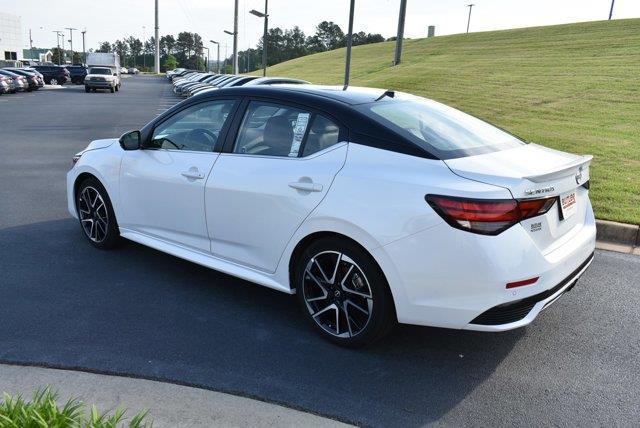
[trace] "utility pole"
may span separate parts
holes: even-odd
[[[472,9],[473,6],[476,6],[473,4],[469,4],[465,6],[470,8],[469,9],[468,20],[466,32],[467,34],[469,33],[470,21]]]
[[[69,30],[70,34],[70,40],[71,58],[71,62],[73,65],[73,58],[74,54],[73,47],[73,30],[77,30],[76,28],[72,28],[66,27],[65,29]]]
[[[396,44],[395,48],[394,65],[398,65],[401,61],[402,47],[403,40],[405,19],[406,13],[406,0],[401,0],[400,5],[398,24],[397,33]]]
[[[83,55],[83,63],[86,64],[86,57],[85,40],[86,28],[80,33],[82,33],[82,37]]]
[[[263,46],[262,59],[263,72],[263,76],[266,76],[267,60],[267,48],[268,26],[268,0],[265,0],[265,9],[264,13],[255,10],[251,10],[250,13],[258,17],[264,18]]]
[[[607,19],[611,20],[612,18],[613,11],[614,7],[615,0],[612,0],[609,14],[609,18]]]
[[[233,41],[233,74],[238,74],[238,16],[239,0],[235,0],[234,20]]]
[[[343,91],[347,89],[349,84],[350,74],[351,51],[352,47],[353,25],[354,14],[355,0],[351,0],[350,3],[349,21],[347,39],[346,53],[345,70],[345,75]]]
[[[217,74],[220,74],[220,43],[216,41],[212,40],[209,41],[217,46],[217,64],[216,71],[217,69]]]
[[[158,74],[160,73],[160,60],[159,37],[159,26],[158,1],[160,0],[155,0],[155,63],[154,65],[155,73]]]

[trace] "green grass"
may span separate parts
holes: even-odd
[[[591,196],[597,218],[640,224],[640,18],[455,35],[405,41],[402,65],[390,67],[395,43],[390,42],[354,47],[352,59],[351,84],[406,91],[447,103],[509,130],[527,140],[569,152],[594,155],[591,171]],[[341,84],[343,80],[345,49],[341,49],[296,59],[270,67],[267,74],[295,77],[321,84]]]
[[[58,395],[48,388],[35,392],[31,401],[27,402],[20,396],[13,397],[5,394],[0,402],[0,428],[113,428],[127,426],[131,428],[141,428],[153,425],[145,422],[146,412],[137,413],[125,426],[125,409],[116,409],[114,413],[99,413],[94,405],[88,411],[84,403],[76,399],[70,399],[60,408],[57,403]]]

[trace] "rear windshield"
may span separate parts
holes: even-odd
[[[403,94],[392,100],[382,100],[357,106],[361,111],[387,127],[409,139],[419,146],[441,159],[449,159],[469,156],[492,152],[520,146],[526,143],[518,138],[502,130],[479,119],[455,109],[431,100]]]
[[[89,72],[89,74],[109,75],[113,74],[109,68],[91,68]]]

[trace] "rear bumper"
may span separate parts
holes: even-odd
[[[482,236],[455,229],[444,222],[434,227],[378,248],[372,252],[387,277],[393,296],[399,322],[419,325],[485,331],[504,331],[524,326],[532,322],[543,309],[572,287],[591,262],[595,247],[596,227],[590,203],[583,223],[570,232],[570,239],[550,252],[544,253],[540,251],[525,228],[517,225],[496,236]],[[539,277],[534,284],[510,289],[506,289],[506,283]]]
[[[541,311],[547,308],[564,294],[572,289],[575,285],[580,277],[587,269],[593,261],[594,257],[593,252],[583,263],[566,278],[554,287],[546,291],[530,297],[512,302],[506,303],[492,308],[484,312],[474,319],[469,325],[468,329],[484,331],[504,331],[520,327],[528,324],[533,321]]]

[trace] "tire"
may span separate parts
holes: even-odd
[[[116,247],[120,241],[120,236],[116,218],[110,199],[105,189],[97,179],[92,177],[84,180],[80,185],[75,196],[76,208],[82,232],[86,239],[95,247],[106,250]]]
[[[85,86],[85,92],[88,93],[90,92],[90,88],[87,86]]]
[[[96,92],[96,88],[91,88],[92,93],[93,92]]]
[[[118,92],[119,90],[119,85],[116,85],[115,87],[115,91]]]
[[[372,344],[386,335],[396,323],[396,318],[393,300],[385,276],[373,258],[363,248],[351,241],[335,237],[327,237],[313,242],[298,259],[294,268],[293,285],[296,289],[298,301],[305,316],[315,330],[328,340],[339,345],[349,347],[360,347]]]
[[[110,92],[112,93],[116,92],[115,91],[114,87],[110,87]]]
[[[49,84],[54,85],[58,85],[58,80],[55,78],[50,78],[49,80]]]

